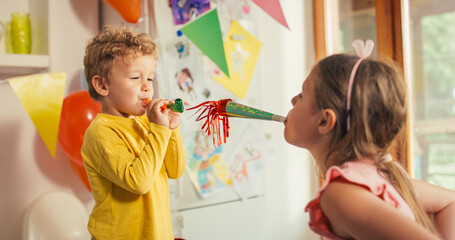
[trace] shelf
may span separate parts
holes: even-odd
[[[0,54],[0,80],[10,77],[15,76],[26,75],[41,72],[49,68],[49,56],[45,55],[16,54]]]

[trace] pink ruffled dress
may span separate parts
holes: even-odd
[[[325,239],[341,239],[332,232],[330,228],[330,224],[328,219],[325,215],[320,205],[320,196],[330,182],[338,178],[342,178],[350,183],[364,187],[390,205],[396,208],[401,212],[412,219],[416,220],[413,213],[408,205],[394,187],[387,179],[380,175],[376,166],[372,160],[360,160],[355,161],[347,162],[341,166],[333,166],[329,168],[326,174],[324,183],[317,193],[316,197],[307,204],[305,211],[309,213],[310,218],[309,223],[310,228],[316,233],[320,235]]]

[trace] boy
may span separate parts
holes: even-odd
[[[88,229],[94,239],[173,239],[169,201],[168,178],[179,178],[184,172],[186,164],[185,154],[179,129],[180,114],[159,107],[170,102],[163,99],[153,99],[153,83],[157,58],[157,46],[146,33],[138,34],[124,27],[105,26],[100,33],[87,44],[84,59],[85,75],[90,96],[102,104],[102,111],[93,120],[85,133],[81,152],[95,202],[88,224]]]

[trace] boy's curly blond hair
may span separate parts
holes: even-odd
[[[108,79],[114,60],[118,57],[122,57],[132,55],[134,58],[137,54],[146,55],[151,55],[158,59],[158,50],[157,45],[149,35],[145,33],[136,33],[130,28],[124,26],[106,25],[99,34],[89,41],[86,47],[84,59],[85,76],[90,96],[94,99],[98,99],[100,96],[93,87],[91,81],[95,75]]]

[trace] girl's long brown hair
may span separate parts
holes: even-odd
[[[394,65],[381,61],[368,58],[362,61],[357,71],[354,81],[351,99],[351,113],[347,112],[346,105],[348,81],[352,68],[359,58],[353,55],[343,54],[335,54],[320,61],[317,66],[320,77],[315,84],[315,90],[316,102],[321,109],[331,109],[335,112],[337,119],[330,144],[328,155],[323,163],[318,163],[320,170],[324,172],[332,165],[340,165],[348,161],[354,161],[358,159],[368,158],[374,160],[380,172],[385,174],[410,207],[414,214],[417,222],[437,235],[436,227],[426,214],[417,200],[415,193],[406,173],[396,161],[385,162],[382,157],[390,152],[391,145],[395,138],[401,134],[405,129],[408,114],[407,89],[405,82]],[[351,129],[347,130],[347,117],[350,113]]]

